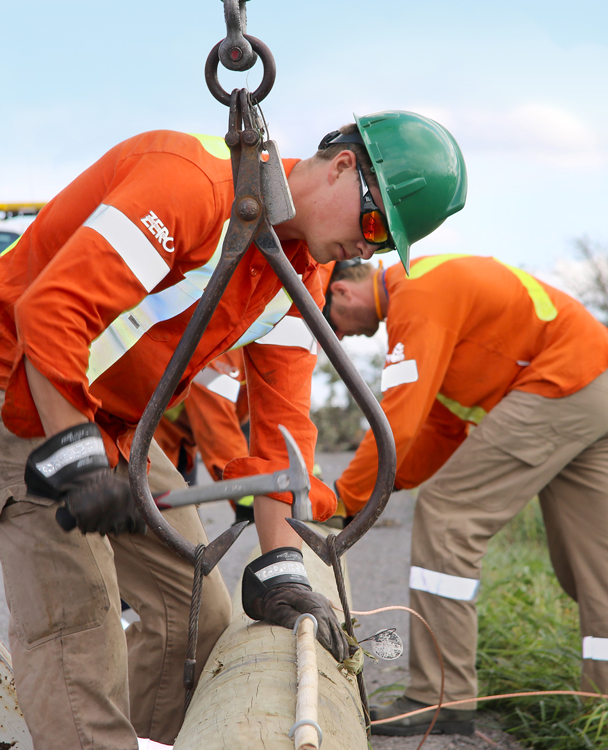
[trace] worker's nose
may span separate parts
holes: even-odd
[[[369,260],[373,255],[376,249],[376,246],[366,242],[364,239],[356,243],[357,250],[358,250],[361,257],[365,260]]]

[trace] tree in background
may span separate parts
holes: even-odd
[[[330,391],[324,404],[318,408],[311,410],[311,417],[318,430],[317,450],[324,452],[335,452],[353,450],[357,448],[369,426],[352,396],[346,388],[326,355],[320,350],[317,372],[324,376],[325,385]],[[380,378],[385,358],[379,353],[370,358],[351,357],[377,399],[380,395]]]
[[[570,292],[580,300],[590,312],[598,318],[604,325],[608,325],[608,248],[584,236],[574,241],[580,260],[576,261],[560,261],[557,266],[557,273],[567,286]]]

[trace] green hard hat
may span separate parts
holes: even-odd
[[[429,234],[444,222],[446,218],[464,207],[467,190],[466,166],[458,144],[445,128],[433,120],[411,112],[391,110],[354,118],[376,173],[391,233],[405,269],[409,274],[409,250],[411,245]]]

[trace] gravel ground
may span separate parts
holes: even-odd
[[[383,515],[373,528],[349,551],[347,556],[352,595],[352,606],[355,611],[369,610],[392,605],[407,605],[410,545],[414,500],[408,492],[393,493]],[[357,616],[359,623],[357,633],[358,641],[385,628],[395,628],[404,643],[404,654],[393,662],[366,660],[365,675],[370,701],[374,702],[373,692],[384,685],[407,685],[408,614],[397,611],[371,616]],[[425,743],[424,750],[459,750],[499,748],[503,750],[518,750],[522,747],[499,730],[491,715],[484,713],[477,722],[477,734],[471,737],[449,736],[431,736]],[[245,562],[257,540],[254,527],[247,527],[219,565],[229,590],[233,591],[243,569]],[[200,514],[210,539],[214,539],[232,523],[233,513],[227,502],[220,502],[201,506]],[[319,454],[317,459],[322,468],[324,481],[331,485],[350,461],[353,453]],[[422,737],[406,738],[373,736],[370,743],[375,750],[416,750]],[[8,615],[3,588],[0,584],[0,640],[8,647]],[[210,482],[203,467],[198,476],[200,484]]]

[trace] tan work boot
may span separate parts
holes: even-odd
[[[461,710],[442,708],[432,730],[431,734],[457,734],[469,736],[474,734],[475,727],[474,720],[476,711],[472,710]],[[371,726],[371,733],[377,735],[406,736],[425,734],[434,716],[435,709],[429,709],[429,711],[389,723]],[[404,696],[385,706],[370,706],[370,717],[372,721],[383,719],[424,708],[430,704],[415,701]]]

